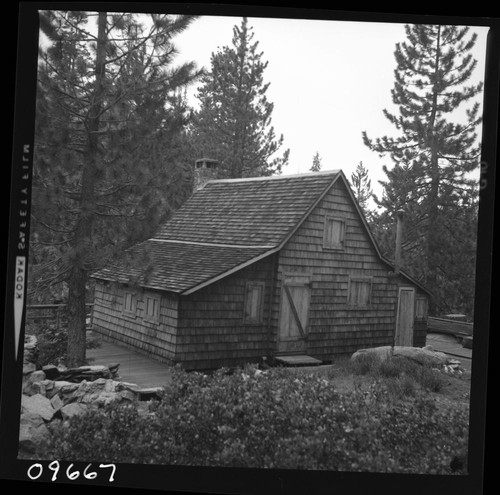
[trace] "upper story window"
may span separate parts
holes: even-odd
[[[372,277],[350,277],[348,285],[348,304],[351,306],[362,307],[366,307],[370,306],[371,302],[372,286]]]
[[[324,234],[323,245],[325,248],[336,249],[344,249],[345,237],[345,220],[337,218],[331,217],[326,217],[325,220]]]
[[[244,323],[261,323],[263,318],[263,307],[264,289],[265,285],[264,282],[258,281],[250,281],[246,283],[244,314]]]

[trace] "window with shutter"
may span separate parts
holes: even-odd
[[[244,323],[261,323],[262,321],[264,286],[264,282],[247,282],[246,287],[245,295],[244,318]]]
[[[323,246],[330,249],[344,249],[345,231],[345,220],[331,217],[325,217],[324,235]]]
[[[147,294],[145,298],[145,310],[144,319],[151,322],[159,322],[160,306],[160,300],[159,296],[151,295]]]
[[[371,303],[372,281],[372,277],[350,277],[348,285],[348,303],[350,306],[363,307],[368,307]]]
[[[129,291],[126,291],[123,296],[122,313],[128,316],[132,316],[135,317],[136,315],[136,298],[135,294]]]

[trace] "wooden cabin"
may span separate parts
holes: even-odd
[[[184,368],[203,370],[237,366],[279,356],[307,355],[325,362],[363,348],[387,345],[425,346],[428,291],[416,281],[383,258],[342,170],[298,175],[210,181],[195,193],[152,238],[129,249],[120,264],[109,266],[92,275],[96,281],[92,321],[94,331],[169,363],[181,363]]]

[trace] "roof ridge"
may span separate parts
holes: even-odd
[[[337,168],[336,170],[332,170],[313,172],[303,173],[284,175],[266,176],[252,177],[243,178],[221,179],[214,179],[207,182],[206,184],[221,183],[249,182],[252,181],[264,181],[285,179],[289,179],[305,177],[309,177],[333,175],[337,175],[341,170]]]

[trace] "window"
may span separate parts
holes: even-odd
[[[145,305],[144,311],[145,311],[144,315],[144,319],[148,321],[155,322],[159,322],[160,306],[160,300],[159,296],[146,294],[144,303]]]
[[[135,295],[131,292],[128,291],[124,293],[123,300],[122,312],[127,315],[136,317],[135,316],[136,312],[136,299]]]
[[[264,286],[264,282],[247,282],[246,287],[245,295],[244,318],[244,323],[258,323],[262,322]]]
[[[428,302],[427,297],[423,296],[419,296],[416,298],[415,311],[415,318],[418,319],[422,319],[422,320],[427,318]]]
[[[369,306],[371,303],[372,281],[371,277],[352,277],[349,279],[348,290],[348,303],[350,306],[365,307]]]
[[[325,221],[323,246],[326,248],[335,249],[344,249],[345,227],[345,220],[330,217],[326,217]]]

